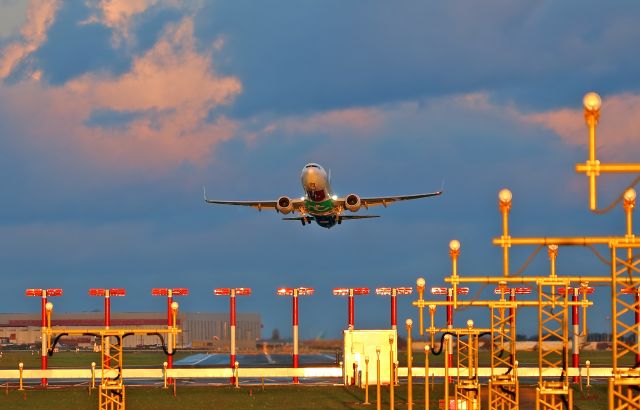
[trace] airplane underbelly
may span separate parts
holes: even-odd
[[[314,216],[316,223],[320,226],[325,228],[329,228],[333,227],[336,223],[336,217],[333,215],[327,215],[323,216]]]
[[[333,203],[331,199],[317,202],[313,201],[306,201],[305,205],[307,212],[315,216],[318,215],[329,215],[333,213]]]

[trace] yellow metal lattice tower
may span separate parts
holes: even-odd
[[[473,410],[480,410],[480,384],[478,378],[478,348],[479,330],[473,328],[473,320],[467,321],[467,329],[459,329],[456,331],[457,335],[457,362],[458,372],[455,393],[456,405],[464,403],[466,409]]]
[[[123,381],[122,372],[123,357],[122,352],[122,334],[116,330],[111,332],[107,331],[102,335],[101,351],[102,360],[101,383],[99,389],[99,409],[110,410],[125,410],[125,386]]]
[[[639,332],[639,327],[636,316],[640,310],[640,299],[638,295],[640,283],[640,279],[637,275],[640,259],[634,260],[632,250],[639,245],[623,245],[617,246],[611,244],[612,302],[613,376],[609,381],[609,409],[640,409],[640,371],[637,367],[640,353]],[[622,363],[630,361],[632,359],[633,367],[621,367]],[[619,250],[626,250],[626,258],[618,257]]]
[[[491,315],[491,377],[489,383],[489,409],[506,410],[518,409],[519,395],[516,361],[516,302],[505,300],[503,290],[500,301],[492,303],[490,307]],[[497,368],[506,368],[506,371],[497,372]]]

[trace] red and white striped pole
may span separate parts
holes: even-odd
[[[48,364],[47,339],[45,335],[45,331],[47,327],[46,311],[47,295],[46,291],[42,289],[41,296],[41,323],[42,331],[41,354],[41,369],[46,371]],[[41,380],[41,386],[46,387],[48,383],[48,379],[43,377]]]
[[[90,296],[97,296],[104,297],[104,325],[105,329],[109,329],[111,322],[111,316],[110,312],[111,308],[110,299],[111,296],[126,296],[126,290],[122,288],[103,289],[101,288],[92,288],[88,290]],[[109,348],[109,336],[104,336],[107,343],[104,344],[107,350],[103,354],[104,360],[103,366],[108,369],[109,365],[109,357],[110,353]]]
[[[579,310],[577,305],[579,293],[579,288],[569,288],[570,291],[572,291],[572,301],[577,304],[572,305],[572,326],[573,330],[572,347],[572,367],[579,368],[579,337],[580,333],[579,324]],[[579,383],[579,377],[574,375],[573,379],[573,383]]]
[[[167,296],[167,325],[168,329],[172,328],[174,324],[173,318],[174,312],[172,305],[174,296],[187,296],[189,292],[188,288],[152,288],[152,296]],[[168,351],[173,352],[175,349],[177,342],[174,336],[170,332],[167,336]],[[167,358],[167,369],[173,369],[173,355],[169,355]],[[167,378],[167,383],[172,385],[173,379],[171,378]],[[176,322],[177,324],[177,317]]]
[[[312,288],[301,287],[299,288],[281,288],[277,289],[277,295],[282,296],[292,296],[292,305],[293,347],[293,354],[292,358],[293,362],[293,368],[299,368],[299,334],[298,329],[299,321],[298,306],[299,296],[311,295],[316,291]],[[296,376],[293,376],[293,384],[298,384],[300,379]]]
[[[292,305],[293,311],[292,324],[293,322],[293,367],[298,369],[299,362],[298,341],[299,343],[298,334],[298,289],[293,289]],[[299,379],[296,375],[293,379],[293,383],[295,384],[299,383]]]
[[[58,288],[52,289],[32,289],[26,289],[25,294],[26,296],[37,297],[41,298],[41,370],[47,370],[48,364],[48,345],[46,331],[48,326],[47,319],[47,311],[46,307],[48,301],[47,297],[56,296],[63,296],[63,290]],[[43,377],[41,380],[41,386],[46,387],[48,383],[47,378]]]
[[[370,290],[367,288],[333,288],[333,295],[340,296],[348,296],[348,329],[352,331],[355,327],[355,310],[354,295],[368,295]]]
[[[392,287],[391,292],[391,329],[393,330],[397,330],[397,289]]]
[[[233,371],[235,370],[236,354],[236,296],[251,295],[251,288],[216,288],[214,291],[214,295],[222,295],[229,296],[230,302],[230,367]],[[231,384],[235,384],[235,375],[230,378]]]
[[[408,295],[412,293],[413,289],[412,287],[397,287],[393,288],[389,287],[384,287],[380,288],[376,288],[376,295],[387,295],[391,296],[390,311],[390,321],[392,330],[397,330],[397,296],[402,295]]]
[[[348,302],[348,328],[349,330],[353,330],[355,325],[354,296],[353,289],[349,289]]]
[[[230,294],[230,366],[232,370],[235,368],[236,354],[236,300],[235,289],[231,289]],[[235,384],[235,376],[232,376],[231,380],[231,384]]]
[[[167,289],[167,327],[170,328],[173,326],[173,312],[172,308],[173,298],[173,289]],[[173,355],[169,355],[167,358],[167,369],[173,369]],[[175,341],[172,341],[172,335],[168,333],[168,340],[171,348],[175,347]],[[172,378],[168,378],[167,381],[170,386],[173,382]],[[173,353],[173,350],[169,351]]]
[[[451,369],[453,366],[453,339],[451,335],[447,335],[447,339],[448,353],[446,366]],[[453,307],[452,303],[447,305],[446,313],[447,329],[453,329]],[[448,287],[446,301],[449,302],[453,302],[453,289]],[[454,378],[449,378],[452,380]]]

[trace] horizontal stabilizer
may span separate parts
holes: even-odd
[[[378,218],[381,216],[377,215],[344,215],[341,217],[343,220],[354,219],[361,219]]]

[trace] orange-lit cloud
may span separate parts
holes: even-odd
[[[243,87],[236,77],[218,75],[211,66],[211,52],[202,53],[197,50],[193,34],[193,21],[187,17],[179,23],[169,26],[153,48],[133,60],[131,70],[117,77],[103,74],[88,74],[70,81],[59,87],[50,87],[35,80],[27,81],[1,89],[3,99],[11,99],[14,116],[21,119],[28,133],[43,151],[62,144],[95,164],[127,169],[163,170],[177,166],[184,162],[203,164],[216,144],[233,136],[237,127],[235,122],[223,116],[212,120],[208,118],[209,112],[217,106],[230,103]],[[87,121],[96,110],[136,113],[132,120],[117,127],[87,125]]]
[[[54,20],[55,14],[59,4],[59,0],[31,0],[28,7],[26,20],[21,30],[21,40],[8,44],[0,53],[0,80],[9,76],[17,65],[42,45],[47,38],[46,33],[48,28]]]
[[[605,148],[605,152],[617,151],[622,154],[627,148],[635,146],[640,139],[640,95],[625,93],[604,98],[600,120],[598,124],[597,139],[597,145]],[[568,144],[587,145],[587,132],[582,109],[566,109],[553,110],[540,113],[523,115],[522,118],[527,121],[542,125],[554,131]]]

